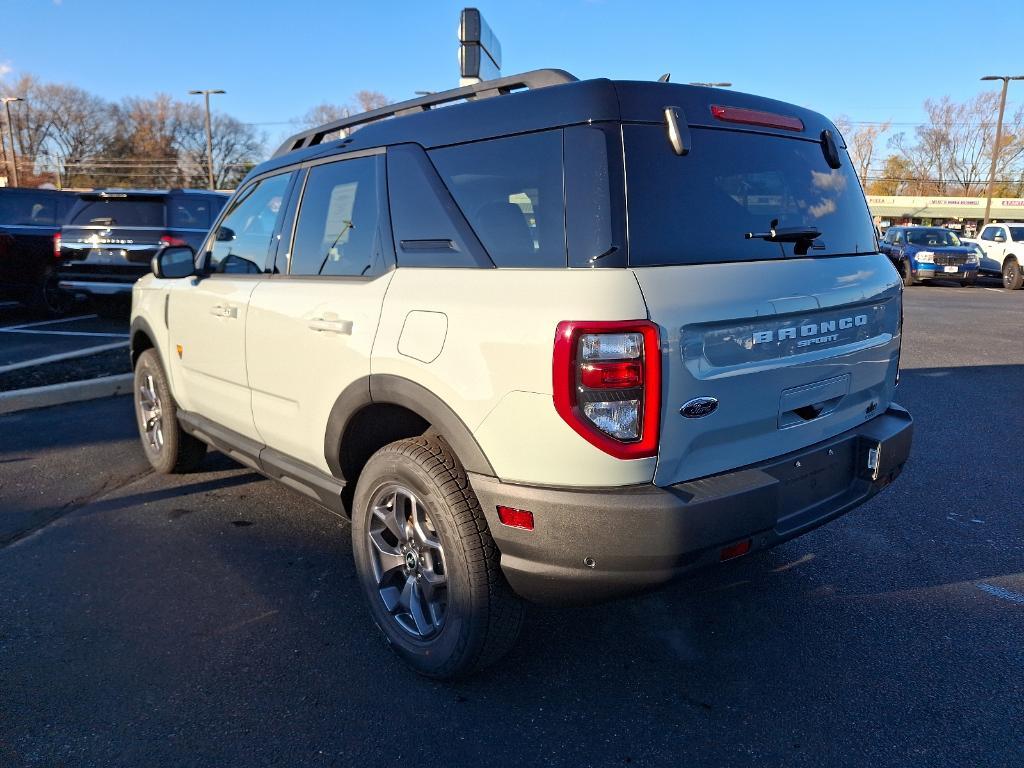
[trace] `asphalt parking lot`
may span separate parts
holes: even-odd
[[[1024,762],[1024,519],[1021,511],[1024,355],[1024,292],[924,285],[908,289],[900,400],[915,416],[915,445],[906,471],[896,484],[870,503],[807,536],[631,600],[588,608],[531,610],[519,646],[498,668],[465,682],[448,686],[418,678],[392,656],[363,606],[351,557],[348,526],[302,498],[211,452],[201,473],[169,479],[151,474],[137,445],[129,400],[116,398],[0,417],[0,765],[550,765],[1021,766]]]
[[[26,368],[73,357],[77,354],[88,354],[127,346],[129,335],[127,317],[111,319],[99,317],[85,305],[64,318],[40,319],[13,302],[0,302],[0,373]]]

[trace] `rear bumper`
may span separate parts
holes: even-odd
[[[767,548],[820,526],[868,500],[897,477],[909,455],[913,422],[908,412],[896,405],[857,428],[796,452],[734,471],[663,488],[650,485],[603,489],[570,490],[515,485],[477,474],[469,475],[500,551],[503,571],[514,590],[527,599],[545,603],[593,602],[651,588],[687,572],[719,562],[722,548],[751,539],[751,551]],[[504,526],[497,518],[498,504],[531,511],[536,522],[533,532]],[[877,459],[870,468],[869,455]]]

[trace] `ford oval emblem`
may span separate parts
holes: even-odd
[[[718,406],[718,399],[711,397],[698,397],[686,402],[680,409],[680,414],[687,418],[701,418],[707,416],[715,411]]]

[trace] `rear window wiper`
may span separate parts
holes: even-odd
[[[769,231],[760,233],[748,232],[744,234],[744,239],[761,239],[769,242],[780,243],[794,243],[798,246],[794,249],[795,255],[805,255],[810,247],[821,248],[825,246],[813,246],[813,242],[823,234],[817,228],[808,226],[788,227],[778,227],[778,219],[773,219]]]

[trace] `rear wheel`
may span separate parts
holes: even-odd
[[[352,540],[356,566],[373,617],[395,652],[419,673],[441,680],[467,675],[497,661],[513,646],[521,628],[524,605],[511,591],[499,567],[499,556],[477,499],[458,460],[442,440],[427,436],[391,442],[372,456],[359,477],[352,509]]]
[[[45,275],[43,280],[37,288],[32,298],[30,306],[34,311],[49,317],[58,317],[68,314],[71,310],[75,302],[74,296],[61,289],[59,285],[57,275],[53,270]]]
[[[1003,287],[1009,290],[1019,290],[1024,284],[1024,273],[1022,273],[1021,267],[1016,258],[1011,256],[1004,263],[1002,269]]]
[[[203,460],[207,449],[206,444],[183,431],[177,419],[177,406],[171,394],[165,374],[155,348],[143,351],[136,364],[134,376],[134,404],[141,441],[148,460],[155,471],[162,474],[183,473],[195,470]]]
[[[902,276],[904,286],[909,287],[913,285],[914,281],[910,261],[905,259],[901,264],[900,269]]]

